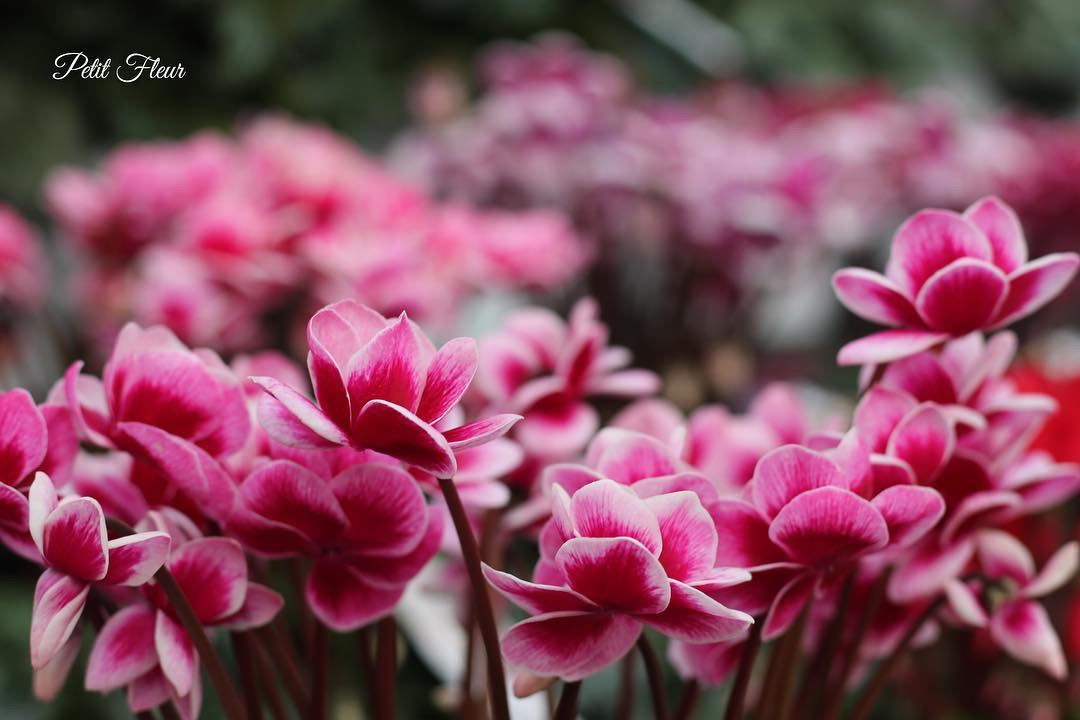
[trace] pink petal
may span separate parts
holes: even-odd
[[[544,486],[549,488],[555,485],[562,487],[568,494],[573,495],[576,491],[589,484],[605,477],[596,471],[579,464],[569,463],[555,463],[544,468],[541,476]]]
[[[78,658],[82,645],[82,635],[73,634],[50,661],[43,668],[33,670],[33,697],[41,702],[51,702],[59,695],[75,662]]]
[[[134,713],[143,712],[159,706],[167,702],[170,696],[170,691],[168,682],[160,668],[156,668],[138,678],[128,685],[127,700],[130,710]]]
[[[379,463],[369,463],[351,467],[336,477],[331,484],[332,491],[343,513],[346,524],[341,543],[345,551],[383,555],[402,555],[416,548],[425,534],[428,513],[424,497],[413,478],[401,468]]]
[[[1080,562],[1080,545],[1075,541],[1071,541],[1059,549],[1048,559],[1043,568],[1023,589],[1023,596],[1031,598],[1042,597],[1062,587],[1075,575]]]
[[[105,584],[137,587],[147,582],[161,567],[168,557],[171,544],[171,537],[165,532],[144,532],[113,539],[108,542],[109,565],[108,572],[103,581]]]
[[[72,498],[61,502],[46,519],[43,530],[42,553],[50,567],[79,579],[89,582],[97,581],[105,578],[108,568],[107,536],[104,515],[99,504],[91,498]]]
[[[838,465],[822,454],[797,445],[788,445],[770,451],[758,462],[751,485],[751,495],[758,510],[767,517],[772,518],[788,503],[800,494],[807,491],[828,486],[847,487],[847,483]]]
[[[648,505],[631,490],[611,480],[604,479],[587,485],[576,492],[571,499],[570,510],[574,528],[580,535],[586,537],[609,538],[625,537],[634,539],[641,543],[652,553],[657,554],[661,551],[662,541],[658,520]]]
[[[244,631],[264,626],[270,622],[284,606],[284,599],[279,593],[265,586],[249,582],[243,606],[235,613],[217,622],[218,626],[235,632]]]
[[[313,566],[305,588],[305,597],[315,616],[328,627],[338,632],[350,632],[370,622],[391,612],[403,593],[404,585],[385,587],[373,584],[346,563],[332,560],[317,560]]]
[[[40,552],[44,553],[44,531],[45,523],[48,517],[58,505],[59,500],[54,486],[48,475],[38,471],[28,493],[28,530]]]
[[[57,655],[71,636],[82,613],[89,590],[89,585],[54,570],[46,569],[38,580],[35,591],[30,632],[30,653],[32,666],[37,669],[43,668]]]
[[[794,622],[814,593],[817,583],[815,576],[809,573],[804,573],[789,581],[779,592],[769,610],[762,633],[762,640],[769,641],[785,633]]]
[[[436,354],[427,372],[427,376],[421,399],[416,414],[427,422],[436,423],[459,402],[467,389],[476,371],[478,360],[476,341],[470,338],[456,338],[446,343]]]
[[[974,553],[974,545],[969,539],[942,545],[933,536],[916,547],[912,554],[899,564],[888,584],[888,597],[892,602],[902,605],[930,598],[941,592],[948,581],[956,578],[964,569]]]
[[[530,454],[557,460],[576,455],[581,451],[597,431],[600,423],[597,411],[588,403],[573,401],[561,401],[557,403],[547,403],[525,410],[526,419],[518,426],[515,437]]]
[[[979,561],[983,571],[990,578],[1008,578],[1022,588],[1035,577],[1035,567],[1034,560],[1026,547],[1012,535],[999,530],[987,530],[980,532],[976,542]]]
[[[106,693],[128,684],[157,666],[158,660],[154,642],[156,612],[148,606],[139,604],[124,608],[111,617],[99,631],[87,663],[85,686],[87,690]]]
[[[916,407],[916,401],[908,394],[876,385],[868,390],[862,398],[855,410],[853,424],[865,446],[873,452],[881,453],[885,451],[891,434],[907,413]],[[905,361],[900,361],[889,366],[890,369]]]
[[[502,641],[504,655],[509,662],[540,675],[560,677],[567,681],[579,680],[595,673],[617,661],[631,649],[641,633],[641,624],[633,618],[618,614],[559,612],[535,616],[517,624],[507,632]]]
[[[903,357],[924,351],[948,339],[950,334],[925,330],[885,330],[853,341],[842,347],[837,356],[837,363],[843,366],[888,363]]]
[[[996,316],[1010,287],[1005,273],[987,262],[963,257],[932,275],[922,287],[916,300],[918,312],[928,327],[934,330],[955,334],[962,334],[983,328]]]
[[[421,364],[421,352],[417,337],[407,317],[403,315],[380,331],[350,360],[345,373],[350,403],[354,413],[363,408],[367,403],[376,399],[400,406],[412,412],[417,410],[423,389],[426,366]]]
[[[983,232],[989,240],[994,264],[1008,274],[1027,261],[1028,249],[1020,222],[1013,209],[996,197],[985,197],[974,203],[965,210],[963,216]]]
[[[0,394],[0,483],[12,486],[19,486],[27,476],[41,464],[45,457],[48,444],[47,428],[44,417],[27,391],[18,388]]]
[[[685,491],[693,493],[703,502],[709,502],[719,499],[720,495],[715,484],[704,475],[698,472],[688,471],[660,477],[642,479],[636,482],[631,486],[635,493],[641,497],[648,498],[666,494]]]
[[[957,386],[954,379],[946,369],[941,359],[931,353],[921,353],[900,359],[890,364],[882,374],[881,385],[896,391],[901,391],[923,402],[931,401],[945,406],[958,402]],[[943,347],[948,348],[949,342]]]
[[[373,400],[364,407],[355,420],[352,429],[353,436],[360,446],[388,455],[439,477],[452,477],[456,471],[456,463],[452,448],[446,438],[432,427],[404,408],[379,400]]]
[[[964,623],[973,627],[985,627],[989,620],[976,593],[969,584],[954,579],[947,582],[944,589],[949,609]]]
[[[244,509],[257,517],[245,520],[246,514],[235,515],[229,522],[230,529],[252,548],[264,553],[275,554],[288,551],[299,552],[333,544],[340,537],[348,522],[328,484],[312,472],[291,461],[272,461],[263,465],[246,478],[240,488],[240,501]]]
[[[626,612],[648,614],[661,612],[668,605],[671,593],[666,573],[655,556],[641,543],[628,537],[613,538],[575,538],[565,542],[556,554],[555,559],[562,569],[571,588],[603,608]]]
[[[714,565],[716,560],[717,532],[713,519],[693,492],[683,491],[649,498],[645,503],[657,518],[662,539],[662,549],[659,558],[670,579],[690,582],[707,573]]]
[[[680,642],[673,642],[669,645],[668,658],[672,665],[683,680],[694,679],[708,686],[719,686],[724,684],[736,669],[741,659],[745,643],[742,639],[728,642],[695,644]]]
[[[750,568],[751,576],[749,581],[723,587],[713,587],[706,583],[694,583],[696,587],[728,607],[737,608],[756,616],[764,613],[771,607],[783,588],[795,578],[806,574],[806,567],[790,562],[777,562]]]
[[[296,391],[273,378],[265,377],[250,377],[251,381],[259,385],[268,393],[268,397],[260,398],[257,408],[259,422],[271,438],[286,445],[307,448],[325,448],[349,444],[348,438],[336,424],[308,399]]]
[[[820,487],[797,496],[780,510],[770,526],[768,537],[786,550],[791,558],[806,565],[823,566],[851,559],[863,553],[882,548],[888,541],[888,528],[880,512],[869,502],[847,490],[833,487]]]
[[[64,378],[64,399],[71,415],[71,421],[78,436],[100,447],[107,448],[113,447],[112,442],[102,432],[109,421],[109,408],[101,382],[96,378],[81,375],[83,361],[76,361],[66,370]]]
[[[623,484],[628,485],[642,479],[673,475],[683,469],[668,446],[652,437],[631,431],[613,428],[608,428],[601,431],[590,444],[586,462],[593,467],[602,475]]]
[[[602,395],[618,397],[640,397],[654,394],[659,391],[661,384],[659,377],[653,372],[642,369],[630,369],[611,373],[603,374],[587,382],[585,390],[589,395]]]
[[[782,382],[772,382],[764,387],[755,397],[747,411],[754,417],[761,420],[773,430],[783,443],[801,443],[805,437],[807,418],[801,401],[793,386]]]
[[[716,564],[723,566],[750,567],[778,562],[788,559],[786,554],[769,539],[769,526],[753,506],[739,500],[723,499],[708,505],[708,509],[714,521],[718,536]]]
[[[675,580],[670,580],[671,598],[666,609],[659,614],[638,616],[640,620],[674,639],[696,643],[729,641],[742,635],[754,621],[750,615],[724,606],[699,590]]]
[[[897,427],[889,440],[887,453],[903,460],[911,467],[915,474],[917,483],[930,484],[951,455],[955,445],[955,433],[952,426],[940,410],[932,404],[925,404],[906,416]]]
[[[896,285],[878,273],[859,268],[845,268],[835,273],[832,278],[832,286],[840,302],[857,315],[869,321],[889,326],[900,327],[917,326],[921,323],[911,302]]]
[[[481,445],[505,435],[516,423],[523,419],[521,415],[509,414],[496,414],[446,431],[442,434],[454,450],[462,450]]]
[[[892,242],[891,253],[886,269],[886,276],[910,297],[914,297],[927,280],[940,269],[961,258],[971,258],[988,262],[992,261],[993,255],[988,239],[977,227],[956,213],[943,210],[923,210],[910,217],[897,231]]]
[[[7,485],[0,485],[0,540],[7,548],[21,557],[35,563],[42,563],[42,558],[37,545],[29,533],[29,504],[27,499],[23,494]]]
[[[872,504],[880,512],[888,527],[890,545],[907,546],[919,540],[940,521],[945,512],[945,503],[940,494],[932,488],[907,485],[898,485],[886,489],[873,498]]]
[[[163,611],[157,611],[153,636],[154,645],[162,672],[177,695],[182,696],[186,695],[191,691],[197,671],[198,658],[193,643],[183,628]]]
[[[1011,655],[1022,662],[1039,667],[1056,680],[1064,680],[1068,673],[1066,661],[1059,639],[1043,606],[1031,600],[1017,600],[1003,603],[992,616],[989,629],[994,640]]]
[[[376,555],[352,556],[349,560],[350,564],[364,575],[365,581],[384,587],[404,585],[413,579],[426,566],[442,545],[446,514],[432,507],[427,514],[427,525],[425,533],[420,542],[413,550],[404,555]]]
[[[1012,273],[1009,277],[1008,293],[993,323],[994,327],[1003,327],[1036,311],[1058,296],[1072,280],[1080,266],[1080,256],[1074,253],[1053,253],[1026,264]]]
[[[47,449],[39,469],[54,478],[63,486],[69,481],[79,448],[79,439],[71,419],[71,414],[66,406],[47,403],[39,407],[46,424],[48,437]]]
[[[540,584],[523,581],[510,574],[495,570],[485,564],[483,568],[485,577],[491,586],[513,603],[527,612],[534,615],[546,613],[570,611],[585,612],[596,609],[595,605],[586,598],[568,587]]]
[[[942,530],[942,539],[947,542],[964,535],[976,529],[1001,522],[1009,517],[1014,509],[1020,505],[1021,500],[1017,494],[1006,491],[973,492],[954,508],[950,508],[950,515]]]
[[[204,623],[211,623],[233,614],[242,607],[247,587],[247,567],[243,549],[235,539],[219,537],[209,537],[191,541],[175,548],[168,563],[168,567],[199,620]],[[179,694],[187,694],[178,688]]]
[[[373,310],[351,300],[345,300],[323,308],[314,314],[308,323],[307,334],[309,348],[308,367],[317,400],[328,416],[340,426],[347,427],[351,420],[350,401],[345,385],[344,369],[348,366],[350,360],[374,335],[385,327],[387,320]]]
[[[871,459],[871,470],[873,481],[872,493],[879,493],[884,490],[897,485],[912,485],[916,483],[915,473],[905,461],[886,455],[874,455]]]

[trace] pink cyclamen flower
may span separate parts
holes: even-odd
[[[54,658],[71,636],[84,608],[91,585],[96,583],[137,587],[147,582],[166,560],[172,540],[164,532],[146,532],[108,540],[105,517],[99,504],[91,498],[71,497],[60,499],[49,477],[39,472],[29,490],[29,531],[47,567],[36,585],[30,637],[31,663],[34,668],[42,668]]]
[[[29,309],[37,306],[40,302],[43,288],[47,281],[45,264],[41,255],[39,239],[23,219],[10,207],[0,202],[0,297],[18,306]]]
[[[751,612],[768,611],[762,636],[768,640],[785,632],[822,582],[833,578],[854,561],[888,546],[906,546],[922,538],[941,518],[946,506],[939,493],[931,488],[902,484],[875,493],[869,459],[863,446],[851,434],[829,455],[796,445],[783,446],[763,456],[742,499],[724,499],[708,504],[719,534],[717,564],[748,568],[753,577],[750,583],[730,590],[730,602],[739,602]]]
[[[128,703],[133,712],[142,712],[172,700],[186,717],[197,717],[201,697],[197,651],[162,590],[154,584],[146,587],[146,600],[127,606],[112,616],[100,630],[87,664],[85,684],[87,689],[105,693],[127,685]],[[262,626],[269,622],[283,606],[283,598],[271,589],[248,581],[246,559],[240,543],[230,538],[210,537],[191,540],[176,548],[166,564],[198,620],[204,626],[240,631]]]
[[[226,528],[254,552],[270,557],[303,556],[315,558],[305,589],[305,598],[315,615],[329,627],[342,632],[352,631],[392,611],[408,584],[437,552],[443,531],[443,515],[429,508],[415,480],[404,469],[382,462],[355,463],[333,477],[325,467],[322,476],[295,462],[279,459],[265,464],[246,478],[240,488],[237,506]]]
[[[957,619],[977,627],[988,627],[990,635],[997,644],[1017,660],[1040,668],[1056,679],[1063,680],[1067,677],[1067,664],[1060,640],[1044,608],[1038,599],[1064,586],[1075,574],[1080,563],[1080,545],[1074,541],[1063,546],[1049,558],[1041,571],[1036,572],[1034,561],[1028,549],[1012,535],[998,530],[985,530],[980,533],[976,542],[978,564],[983,576],[995,585],[992,592],[981,592],[987,590],[984,579],[966,583],[956,578],[945,587],[950,608]],[[983,606],[984,599],[990,599],[993,605],[988,609]]]
[[[559,486],[554,486],[554,513],[544,540],[550,561],[535,582],[527,582],[485,566],[484,573],[494,588],[534,616],[513,626],[502,639],[506,659],[530,672],[572,681],[591,675],[619,659],[632,647],[646,624],[671,637],[697,643],[722,641],[738,636],[754,621],[746,613],[726,607],[711,596],[719,590],[749,580],[748,572],[715,568],[716,527],[695,493],[684,491],[642,499],[630,489],[606,478],[587,485],[570,496]]]
[[[270,436],[283,444],[301,447],[352,447],[385,453],[441,477],[451,477],[456,471],[455,451],[479,445],[504,434],[520,417],[508,414],[495,415],[441,432],[433,427],[456,406],[470,384],[477,365],[476,343],[470,338],[455,338],[437,351],[428,338],[404,313],[395,320],[388,320],[374,310],[352,300],[344,300],[319,310],[308,323],[309,369],[318,406],[292,388],[270,377],[252,377],[268,394],[259,404],[259,419]]]
[[[839,300],[862,318],[894,327],[855,341],[840,349],[838,363],[847,365],[888,362],[927,349],[951,337],[958,337],[973,331],[1003,327],[1034,312],[1058,295],[1075,275],[1080,259],[1076,253],[1054,253],[1030,262],[1022,228],[1013,210],[996,198],[988,197],[976,202],[961,215],[947,210],[923,210],[906,221],[895,234],[885,275],[858,268],[841,269],[832,280]]]

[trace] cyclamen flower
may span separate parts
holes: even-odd
[[[1080,563],[1080,545],[1074,541],[1062,547],[1048,559],[1041,571],[1036,573],[1034,561],[1028,549],[1012,535],[998,530],[985,530],[980,533],[977,542],[978,564],[986,580],[974,580],[968,583],[953,579],[946,587],[946,593],[952,613],[960,620],[976,627],[988,627],[990,635],[997,644],[1019,661],[1039,667],[1057,680],[1064,680],[1068,674],[1065,655],[1058,637],[1045,610],[1038,600],[1065,585],[1075,574]],[[983,598],[990,598],[992,603],[988,612],[983,603]]]
[[[59,498],[50,478],[39,472],[29,490],[29,532],[47,567],[36,585],[30,635],[31,665],[41,669],[54,658],[71,636],[82,613],[91,585],[96,584],[137,587],[147,582],[166,560],[172,540],[164,532],[146,532],[108,540],[104,514],[96,500],[83,497]]]
[[[41,254],[39,239],[22,218],[10,206],[0,203],[0,298],[26,309],[31,309],[40,304],[43,286],[47,283],[46,267]]]
[[[315,559],[305,587],[305,599],[318,619],[329,627],[342,632],[354,630],[392,611],[408,584],[436,553],[443,534],[443,515],[429,508],[415,480],[404,470],[381,461],[353,464],[333,477],[323,462],[323,477],[291,460],[270,461],[247,477],[241,485],[236,509],[227,524],[227,530],[255,552],[268,557],[307,556]]]
[[[575,304],[567,323],[549,310],[530,308],[513,313],[507,320],[502,331],[483,340],[477,384],[493,407],[519,413],[525,417],[515,432],[515,438],[530,455],[549,460],[567,459],[581,450],[598,429],[599,421],[596,411],[584,398],[595,395],[634,397],[652,394],[659,388],[659,379],[651,372],[639,369],[625,369],[631,359],[626,348],[608,345],[608,329],[599,321],[597,303],[589,297]]]
[[[455,451],[482,444],[506,433],[520,417],[508,414],[495,415],[441,432],[433,427],[457,405],[472,379],[477,364],[476,343],[467,337],[451,340],[438,350],[404,313],[393,321],[350,299],[327,306],[315,314],[308,323],[309,369],[318,406],[294,389],[268,376],[250,378],[268,392],[259,405],[259,419],[270,436],[283,444],[311,448],[342,446],[379,451],[441,477],[451,477],[456,471]]]
[[[128,705],[134,713],[144,712],[172,699],[187,718],[197,717],[201,700],[198,657],[194,644],[159,587],[153,585],[146,587],[146,601],[129,605],[112,616],[100,630],[88,660],[85,683],[86,689],[106,693],[127,685]],[[240,544],[229,538],[212,537],[190,540],[173,551],[166,565],[198,620],[205,627],[242,631],[266,625],[283,606],[283,597],[268,588],[248,581],[246,560]]]
[[[770,639],[784,633],[822,583],[841,574],[853,562],[887,546],[902,547],[919,540],[940,520],[946,506],[936,489],[911,485],[896,485],[875,493],[866,450],[850,435],[829,455],[800,446],[785,445],[763,456],[745,493],[746,499],[722,499],[708,505],[719,534],[717,564],[747,568],[753,576],[751,582],[731,590],[729,602],[739,603],[753,613],[767,611],[762,637]]]
[[[736,637],[754,621],[749,615],[721,604],[711,597],[721,589],[749,580],[748,572],[716,568],[716,528],[695,493],[684,491],[641,499],[631,490],[607,478],[590,483],[570,496],[559,486],[554,486],[554,516],[544,536],[545,554],[552,559],[542,571],[538,566],[536,582],[527,582],[485,566],[484,571],[489,583],[514,603],[534,616],[512,627],[503,638],[503,650],[509,661],[533,673],[573,681],[591,675],[619,659],[634,645],[646,624],[671,637],[698,643],[726,640]]]
[[[844,346],[837,357],[841,365],[886,363],[927,349],[943,341],[975,331],[1003,327],[1032,313],[1057,296],[1075,275],[1080,259],[1076,253],[1054,253],[1029,262],[1027,244],[1019,222],[1011,208],[991,196],[972,204],[963,215],[943,210],[924,210],[911,217],[896,233],[884,276],[868,270],[849,268],[838,271],[832,280],[839,300],[864,319],[898,328],[871,335]]]

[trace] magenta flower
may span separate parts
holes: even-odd
[[[841,269],[832,279],[837,296],[848,308],[865,319],[898,328],[874,334],[845,345],[837,357],[841,365],[885,363],[922,351],[952,337],[958,337],[973,331],[1003,327],[1034,312],[1058,295],[1075,275],[1080,259],[1075,253],[1054,253],[1030,262],[1021,225],[1010,207],[993,197],[981,199],[961,214],[943,210],[921,210],[897,230],[884,276],[858,268]]]
[[[315,614],[326,626],[345,633],[391,613],[409,582],[437,552],[443,531],[443,515],[430,509],[414,479],[402,468],[380,462],[355,463],[335,476],[321,476],[293,461],[270,461],[250,475],[241,485],[236,508],[226,527],[254,552],[270,557],[303,556],[315,558],[305,589],[305,599]]]
[[[937,490],[911,485],[896,485],[875,493],[866,450],[850,435],[829,455],[789,444],[767,454],[759,462],[743,499],[722,499],[708,505],[719,534],[717,564],[748,568],[753,577],[750,583],[730,590],[729,600],[755,613],[768,610],[762,635],[766,640],[780,635],[790,626],[822,581],[835,576],[857,560],[885,547],[910,545],[926,534],[940,519],[946,506]]]
[[[40,304],[43,287],[47,286],[47,267],[43,260],[39,239],[23,219],[10,206],[0,203],[0,298],[24,309],[32,309]]]
[[[996,643],[1017,660],[1040,668],[1057,680],[1064,680],[1067,676],[1066,659],[1059,639],[1044,608],[1037,600],[1064,586],[1075,574],[1080,563],[1080,545],[1074,541],[1063,546],[1049,558],[1041,571],[1036,573],[1034,561],[1028,549],[1016,538],[1000,530],[985,530],[979,533],[977,541],[977,559],[983,578],[966,583],[959,580],[951,580],[945,589],[950,608],[957,619],[975,627],[988,627],[990,635]],[[988,612],[983,604],[985,599],[990,599],[992,604]]]
[[[147,601],[125,607],[110,618],[100,630],[88,660],[85,683],[86,689],[106,693],[127,685],[128,704],[133,712],[143,712],[172,699],[187,717],[197,717],[201,697],[198,657],[194,644],[159,587],[151,585],[146,588]],[[262,626],[269,622],[283,606],[283,597],[268,588],[248,581],[246,560],[240,544],[229,538],[211,537],[193,540],[178,547],[168,560],[167,565],[201,625],[240,631]]]
[[[171,540],[165,532],[146,532],[109,540],[106,531],[104,514],[96,500],[83,497],[59,498],[49,476],[39,472],[30,489],[28,525],[31,536],[47,568],[38,581],[34,599],[30,639],[31,662],[34,668],[42,668],[57,655],[71,636],[82,613],[91,585],[97,584],[137,587],[147,582],[167,559]]]
[[[269,393],[259,405],[259,420],[273,439],[297,447],[327,447],[342,446],[379,451],[444,478],[456,473],[455,451],[485,443],[507,432],[519,418],[508,414],[496,415],[442,432],[432,427],[458,404],[470,383],[477,365],[476,344],[469,338],[452,339],[436,352],[430,341],[404,314],[390,321],[369,308],[349,299],[323,308],[308,323],[309,368],[318,406],[286,384],[265,376],[251,378]]]
[[[535,674],[576,680],[592,674],[618,660],[632,647],[646,624],[674,638],[700,643],[734,639],[753,622],[752,617],[717,602],[711,594],[749,579],[748,572],[715,568],[716,528],[697,496],[691,492],[677,492],[644,499],[612,480],[602,479],[587,485],[570,496],[559,486],[554,487],[555,511],[544,540],[549,561],[543,573],[538,569],[537,582],[527,582],[485,566],[487,580],[507,598],[534,616],[509,629],[502,641],[507,660]]]

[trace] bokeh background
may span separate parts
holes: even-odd
[[[1069,0],[955,0],[940,2],[610,0],[606,1],[420,0],[345,2],[164,0],[152,6],[118,2],[25,3],[0,10],[0,199],[26,216],[44,241],[52,268],[45,306],[8,321],[30,345],[4,348],[4,385],[25,384],[41,395],[71,357],[92,347],[66,285],[77,269],[42,193],[47,177],[60,165],[93,168],[120,143],[181,139],[207,129],[229,134],[268,111],[326,125],[437,198],[460,200],[489,208],[544,207],[564,212],[590,246],[592,263],[560,286],[476,294],[454,323],[482,332],[504,308],[530,298],[563,311],[581,294],[595,294],[616,341],[632,348],[638,364],[661,372],[670,398],[683,407],[718,399],[737,407],[767,379],[809,379],[823,390],[852,394],[855,373],[835,368],[834,349],[866,329],[831,300],[826,278],[841,264],[879,264],[889,236],[907,212],[927,204],[960,208],[986,191],[1001,193],[1020,209],[1035,255],[1080,245],[1080,56],[1080,4]],[[457,142],[483,124],[484,103],[500,95],[482,65],[494,42],[534,40],[554,30],[576,37],[583,59],[617,63],[627,87],[593,108],[605,129],[556,138],[550,175],[484,184],[465,172],[473,164],[496,167],[500,149],[513,156],[523,144],[476,148]],[[848,187],[807,201],[816,213],[891,200],[840,238],[829,223],[739,223],[701,241],[690,221],[669,226],[649,213],[675,204],[687,214],[712,207],[726,189],[708,186],[712,176],[740,176],[742,146],[743,138],[784,150],[815,138],[826,160],[873,166],[894,121],[910,135],[899,176],[907,187],[858,187],[860,177],[883,183],[882,175],[840,172]],[[665,176],[627,200],[619,182],[615,198],[574,174],[597,136],[614,144],[638,137],[628,117],[636,113],[681,131],[680,117],[693,111],[708,119],[705,140],[679,148],[700,159],[698,183],[668,198]],[[123,702],[71,691],[47,708],[31,700],[25,647],[33,572],[6,560],[0,594],[0,714],[4,717],[121,717]],[[1013,716],[982,694],[989,670],[968,662],[968,648],[958,640],[928,659],[943,685],[892,704],[882,717]],[[188,75],[180,81],[52,80],[54,57],[75,50],[116,60],[136,50],[183,63]],[[1075,290],[1020,330],[1032,356],[1074,346],[1067,329],[1079,321]],[[421,662],[409,655],[402,683],[406,717],[440,717],[429,691],[436,683]],[[584,702],[603,705],[604,685],[593,683]],[[342,645],[338,674],[348,677],[350,649]],[[1036,677],[1013,667],[1008,682],[1020,684]],[[358,706],[341,703],[342,717],[356,716]],[[624,170],[602,165],[595,175]]]

